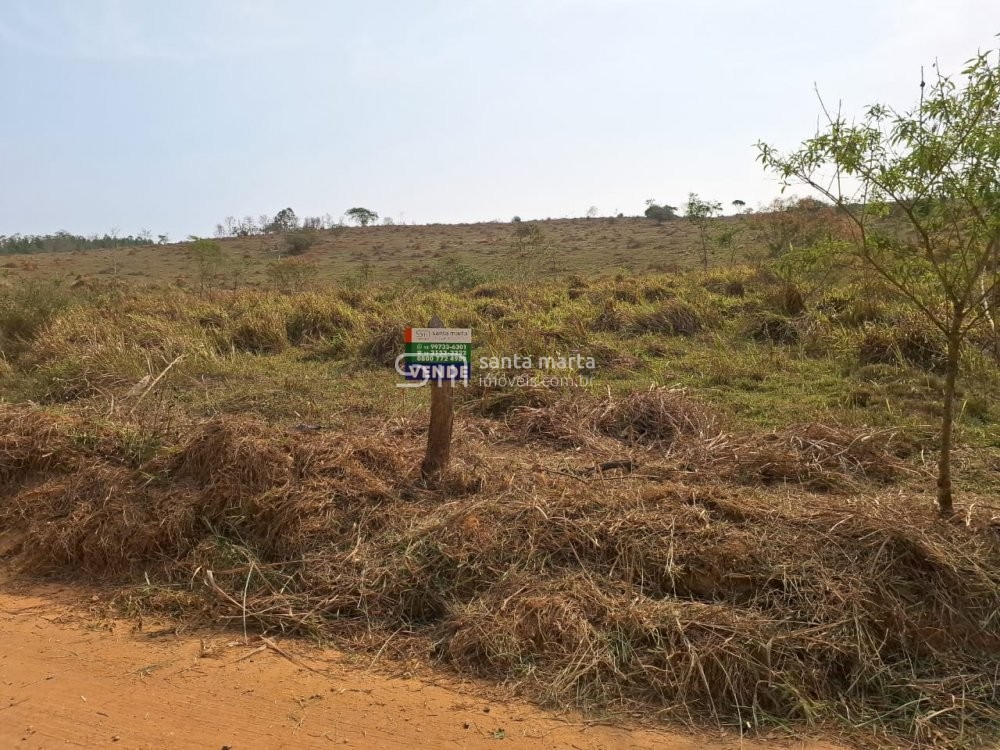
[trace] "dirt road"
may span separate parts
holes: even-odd
[[[338,653],[284,640],[267,643],[228,632],[178,635],[170,623],[148,626],[138,633],[130,622],[100,620],[79,606],[80,591],[51,585],[14,587],[0,581],[0,748],[192,748],[215,750],[356,747],[385,748],[653,748],[677,750],[790,747],[833,750],[827,745],[764,745],[679,736],[649,729],[613,727],[549,714],[525,703],[491,702],[475,686],[431,684],[420,679],[388,678],[345,663]]]

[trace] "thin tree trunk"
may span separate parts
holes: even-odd
[[[953,513],[953,500],[951,474],[951,451],[952,447],[956,383],[959,366],[959,356],[961,340],[961,317],[956,315],[954,319],[948,337],[947,366],[941,430],[941,440],[937,484],[937,502],[939,511],[944,517]]]

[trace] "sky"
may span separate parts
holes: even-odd
[[[691,191],[729,206],[735,198],[756,206],[777,197],[781,185],[755,161],[758,139],[789,149],[815,133],[819,108],[816,91],[851,114],[876,101],[905,106],[917,100],[921,65],[954,72],[977,51],[1000,47],[1000,13],[995,0],[847,0],[823,4],[798,0],[371,0],[86,0],[0,0],[0,233],[160,233],[209,236],[226,216],[271,214],[289,205],[299,216],[333,214],[361,205],[404,223],[459,222],[584,216],[593,205],[601,215],[641,215],[647,199],[680,205]]]

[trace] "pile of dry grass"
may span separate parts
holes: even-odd
[[[473,381],[468,387],[459,389],[455,392],[459,402],[466,411],[475,415],[494,418],[502,418],[521,408],[550,408],[559,398],[559,393],[553,389],[538,387],[492,388]]]
[[[906,466],[890,449],[896,434],[892,431],[855,430],[826,424],[811,423],[802,425],[794,425],[768,433],[742,436],[722,435],[694,448],[697,458],[693,459],[699,469],[715,472],[731,480],[753,485],[784,483],[801,485],[812,490],[858,489],[862,482],[890,483],[915,470]]]
[[[233,502],[288,483],[292,477],[293,460],[287,446],[276,431],[253,419],[225,416],[215,418],[197,429],[174,458],[169,472],[174,478],[191,480],[221,503]]]
[[[93,447],[76,446],[72,468],[22,484],[8,483],[0,500],[0,523],[23,532],[36,565],[104,576],[147,573],[167,591],[197,591],[214,609],[214,616],[255,627],[336,637],[377,650],[429,654],[457,669],[518,686],[525,694],[579,706],[636,710],[685,722],[714,722],[751,731],[779,724],[853,725],[863,741],[905,741],[926,746],[972,745],[1000,735],[995,676],[1000,667],[1000,538],[985,519],[970,514],[968,525],[949,523],[899,493],[845,497],[753,485],[786,480],[818,488],[830,475],[878,480],[876,466],[889,465],[885,440],[831,427],[792,428],[769,439],[714,436],[714,421],[681,393],[655,390],[623,398],[559,402],[547,411],[579,415],[594,438],[669,446],[681,435],[704,436],[704,471],[689,473],[685,482],[631,475],[616,481],[541,470],[535,448],[493,447],[471,429],[463,433],[457,469],[475,472],[477,481],[429,488],[418,481],[419,431],[414,425],[368,425],[359,434],[290,432],[246,419],[214,419],[140,470],[108,464]],[[73,426],[30,416],[28,409],[4,415],[26,446],[52,446],[71,439]],[[9,449],[21,466],[47,470],[45,460]]]
[[[204,530],[198,531],[198,519],[202,515],[204,498],[188,488],[154,486],[136,472],[99,461],[90,461],[73,474],[56,477],[18,493],[0,515],[8,524],[23,526],[25,552],[34,565],[41,570],[69,570],[102,576],[132,573],[147,567],[154,567],[162,574],[170,574],[177,558],[187,550]]]
[[[632,393],[622,397],[611,397],[598,400],[594,407],[590,420],[599,433],[631,443],[671,445],[680,437],[705,437],[716,432],[717,420],[713,413],[682,390],[651,387],[648,391]]]
[[[628,444],[670,446],[680,437],[703,438],[717,433],[717,419],[711,411],[681,390],[654,387],[646,391],[633,393],[621,397],[613,396],[596,397],[582,393],[570,394],[546,406],[516,408],[511,416],[510,425],[519,435],[560,445],[578,447],[594,445],[602,438],[613,438]]]
[[[75,420],[34,409],[29,409],[0,405],[0,493],[12,484],[34,475],[42,475],[72,466],[75,452],[70,434],[76,425]]]
[[[401,630],[410,633],[411,646],[476,675],[505,681],[546,700],[592,706],[628,706],[685,722],[711,720],[751,730],[787,721],[817,725],[837,717],[864,724],[882,738],[900,733],[922,744],[971,743],[997,730],[993,674],[1000,665],[1000,627],[992,616],[1000,602],[1000,547],[989,531],[945,525],[898,500],[884,499],[870,508],[745,493],[736,497],[722,488],[665,485],[640,491],[604,485],[595,492],[557,484],[542,495],[538,485],[462,501],[391,502],[348,526],[322,527],[330,543],[279,582],[254,581],[250,610],[261,625],[342,634],[381,633],[372,645]],[[240,608],[228,606],[233,618],[244,616]]]

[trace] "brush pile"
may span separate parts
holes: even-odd
[[[549,444],[497,449],[473,416],[458,427],[455,475],[435,489],[419,483],[420,428],[405,422],[368,426],[351,434],[288,431],[243,418],[220,417],[196,427],[137,470],[107,456],[98,433],[81,441],[81,424],[30,407],[0,409],[0,527],[23,536],[23,563],[37,569],[83,572],[130,581],[146,575],[164,591],[192,591],[215,615],[268,630],[313,633],[376,650],[392,646],[510,686],[537,698],[602,709],[624,708],[691,723],[715,722],[749,731],[785,724],[856,726],[864,742],[970,746],[995,739],[1000,725],[996,679],[1000,666],[1000,540],[988,519],[972,514],[965,525],[940,521],[921,500],[883,486],[906,472],[881,437],[814,425],[740,439],[720,434],[711,415],[681,392],[656,390],[632,396],[514,407],[501,427],[513,442],[526,434],[556,436]],[[587,452],[559,448],[595,440],[658,456],[657,474],[583,478],[538,466],[540,454],[565,466],[587,460]]]
[[[536,407],[523,406],[512,410],[510,420],[512,428],[523,437],[571,447],[596,446],[604,438],[610,438],[630,444],[668,448],[681,438],[700,439],[717,433],[717,418],[706,408],[691,398],[682,390],[652,388],[647,391],[616,397],[597,398],[584,393],[576,393],[548,405]]]

